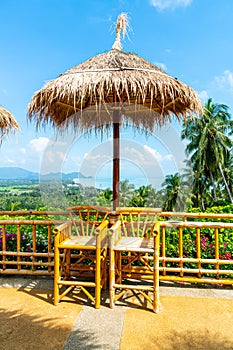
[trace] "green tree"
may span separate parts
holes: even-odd
[[[111,188],[108,188],[104,190],[101,193],[101,194],[98,199],[98,203],[101,205],[108,206],[110,206],[113,200],[113,194],[112,190],[109,189]]]
[[[127,179],[120,182],[120,201],[122,206],[127,206],[132,198],[134,189],[134,185],[129,182]]]
[[[147,203],[150,190],[151,190],[151,186],[143,186],[145,185],[141,186],[137,189],[134,192],[134,194],[132,199],[130,202],[130,206],[143,207],[145,207]]]
[[[221,182],[223,186],[226,189],[230,202],[233,203],[232,195],[225,176],[226,161],[233,144],[229,134],[232,133],[233,124],[227,105],[214,103],[209,99],[204,106],[203,115],[189,117],[184,123],[181,138],[183,139],[187,139],[189,142],[186,148],[186,152],[190,157],[190,162],[194,174],[193,191],[199,191],[195,194],[197,199],[206,195],[206,192],[213,190],[214,201],[218,201],[217,194],[217,190],[219,178],[221,178]]]
[[[163,208],[164,211],[173,211],[175,207],[179,210],[183,209],[185,204],[185,184],[183,181],[182,176],[178,173],[176,173],[172,175],[166,175],[164,183],[163,181],[162,187],[164,187],[165,196],[165,200]]]

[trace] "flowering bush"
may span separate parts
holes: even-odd
[[[3,247],[3,230],[0,226],[0,251],[5,249],[8,252],[18,252],[16,251],[31,253],[29,252],[33,252],[33,238],[32,229],[31,225],[21,225],[20,230],[20,234],[18,237],[18,243],[17,240],[17,229],[16,225],[6,225],[6,232],[5,237],[6,245],[7,246]],[[38,225],[36,233],[36,252],[40,253],[44,253],[48,252],[48,234],[47,227],[42,225]],[[32,261],[32,255],[28,255],[19,259],[22,261]],[[17,257],[9,255],[5,257],[7,261],[16,261]],[[46,258],[37,258],[37,262],[43,262],[43,259],[46,263]],[[22,268],[29,268],[25,264]],[[41,269],[44,267],[37,267],[37,269]],[[53,247],[53,240],[51,243]]]
[[[219,260],[233,260],[233,230],[229,229],[220,230],[219,229],[218,241],[219,245],[218,248]],[[202,259],[214,259],[217,257],[216,253],[214,231],[213,229],[202,229],[200,239],[200,255]],[[197,256],[196,229],[186,228],[183,231],[183,258],[196,258]],[[179,257],[179,238],[178,234],[177,229],[166,229],[166,257]],[[233,270],[233,265],[229,264],[221,264],[219,269],[226,270]],[[215,269],[215,264],[211,263],[202,263],[202,268]],[[184,262],[182,266],[189,268],[197,268],[197,263],[188,263]],[[171,262],[166,264],[167,266],[176,267],[180,265],[175,262]]]

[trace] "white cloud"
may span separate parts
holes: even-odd
[[[168,154],[164,156],[155,149],[148,146],[149,145],[144,145],[143,147],[145,151],[150,153],[158,162],[165,161],[169,161],[173,160],[173,158],[172,154]]]
[[[215,81],[220,89],[229,89],[233,91],[233,72],[232,72],[229,70],[225,70],[221,76],[217,76],[215,77]]]
[[[167,69],[167,68],[166,64],[159,62],[158,62],[153,63],[158,67],[166,71]]]
[[[49,139],[45,137],[39,137],[38,139],[34,139],[30,141],[30,144],[34,151],[37,151],[35,152],[40,153],[44,151],[44,150],[47,146],[49,142]]]
[[[203,91],[198,92],[198,95],[201,101],[204,102],[209,98],[208,92],[205,90],[201,90]]]
[[[24,147],[20,148],[20,151],[22,154],[26,154],[26,148],[22,148]]]
[[[151,5],[159,10],[163,11],[161,10],[171,9],[173,10],[178,7],[185,7],[190,5],[192,1],[193,0],[150,0]]]
[[[143,146],[143,147],[145,151],[150,153],[156,160],[160,161],[162,160],[162,156],[157,150],[150,147],[146,145]]]
[[[165,155],[163,159],[167,161],[174,161],[174,158],[172,154],[167,154],[166,157]]]
[[[13,164],[17,163],[13,160],[8,158],[8,160],[7,158],[4,162],[7,164]]]

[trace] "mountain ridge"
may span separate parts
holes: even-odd
[[[50,180],[60,178],[62,177],[63,180],[79,178],[91,178],[91,176],[85,176],[80,172],[63,173],[63,172],[50,173],[41,175],[40,173],[31,171],[20,167],[0,167],[0,180],[39,180],[40,178],[44,180]]]

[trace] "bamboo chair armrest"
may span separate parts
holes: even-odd
[[[104,220],[104,221],[100,223],[98,227],[97,226],[95,233],[96,231],[96,235],[97,234],[101,233],[101,231],[107,228],[109,223],[109,221],[108,220]]]
[[[108,227],[109,221],[107,220],[105,220],[96,228],[95,232],[96,236],[96,244],[97,248],[103,247],[101,248],[107,247],[107,241]]]
[[[64,235],[69,229],[70,227],[71,229],[71,222],[69,221],[67,221],[65,222],[60,225],[55,227],[54,230],[53,229],[55,235],[59,233],[60,232],[62,232]]]
[[[111,227],[109,231],[110,231],[110,234],[114,234],[115,232],[121,228],[121,222],[122,224],[121,220],[117,220]]]
[[[56,244],[60,243],[66,239],[71,237],[71,228],[72,224],[71,221],[67,221],[62,224],[56,227],[55,227],[53,231],[55,236],[55,240]]]
[[[122,224],[121,220],[117,220],[112,226],[109,231],[110,241],[110,247],[111,247],[119,242],[119,241],[121,237],[121,228]]]
[[[159,236],[160,228],[160,223],[158,220],[153,226],[152,233],[153,237],[157,236],[158,234]]]

